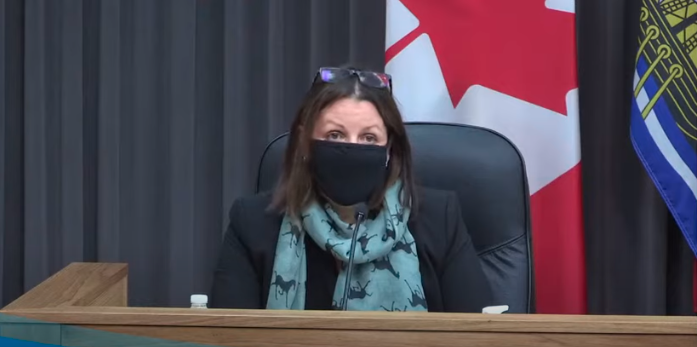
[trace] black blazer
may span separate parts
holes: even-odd
[[[414,238],[420,263],[423,288],[430,312],[481,312],[483,307],[493,305],[490,287],[481,267],[480,262],[460,214],[461,210],[456,195],[450,192],[419,188],[419,212],[408,220],[409,229]],[[214,308],[265,309],[270,286],[273,279],[273,264],[282,215],[267,210],[272,197],[268,193],[237,199],[230,210],[230,220],[214,275],[210,305]],[[335,260],[332,255],[324,251],[310,238],[306,236],[307,267],[306,310],[331,310],[333,296],[338,274]]]

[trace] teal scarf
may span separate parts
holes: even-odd
[[[410,211],[401,206],[399,196],[401,184],[397,182],[386,193],[382,210],[375,219],[367,219],[360,227],[354,258],[354,266],[348,299],[348,310],[427,311],[427,305],[422,286],[419,262],[413,237],[407,227]],[[287,215],[283,220],[280,231],[273,268],[273,277],[267,303],[267,309],[292,309],[301,310],[305,308],[306,297],[307,263],[304,239],[307,234],[322,249],[329,252],[343,264],[335,286],[333,307],[341,307],[346,277],[346,266],[349,256],[351,239],[354,225],[343,222],[328,204],[323,209],[318,203],[314,203],[302,213],[302,221],[293,222]]]

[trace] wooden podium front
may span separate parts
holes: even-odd
[[[68,266],[0,311],[0,336],[68,346],[183,346],[191,344],[241,347],[290,346],[393,346],[397,347],[460,346],[684,346],[697,347],[697,317],[558,315],[504,315],[389,312],[361,312],[186,309],[164,308],[127,308],[127,268],[126,264],[76,263]]]

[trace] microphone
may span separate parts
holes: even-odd
[[[354,216],[356,221],[354,227],[353,233],[350,246],[350,252],[348,261],[346,274],[345,285],[341,306],[343,311],[347,311],[348,303],[348,297],[350,289],[351,280],[354,260],[355,250],[357,242],[359,228],[363,222],[368,211],[368,206],[364,203],[360,203],[354,206]]]

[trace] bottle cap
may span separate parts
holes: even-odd
[[[498,306],[490,306],[484,307],[482,313],[487,314],[500,314],[505,312],[509,310],[509,306],[507,305],[502,305]]]
[[[208,299],[207,295],[197,294],[193,294],[195,295],[191,295],[190,302],[191,300],[191,304],[206,304],[208,303]]]

